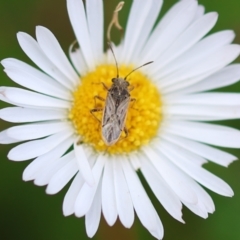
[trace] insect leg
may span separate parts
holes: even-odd
[[[123,138],[127,138],[128,136],[128,130],[125,126],[124,129],[125,130],[123,130],[125,134],[125,137]]]
[[[109,89],[105,84],[104,82],[101,82],[103,86],[105,89],[105,90],[109,91]]]
[[[100,121],[95,115],[94,112],[104,111],[103,110],[103,108],[93,108],[95,109],[91,109],[90,112],[95,118],[95,119],[101,123],[101,119]]]
[[[129,92],[133,90],[134,88],[134,86],[130,86],[128,89]]]
[[[130,101],[131,102],[133,102],[131,108],[137,110],[139,110],[133,107],[136,101],[136,99],[135,98],[131,98]]]
[[[95,101],[97,99],[98,99],[102,101],[105,101],[105,99],[99,96],[94,96]]]
[[[96,109],[97,104],[96,103],[96,99],[103,101],[105,101],[105,99],[99,96],[94,96],[95,107]]]

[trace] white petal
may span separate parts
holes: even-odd
[[[198,201],[197,206],[200,202],[201,203],[200,206],[202,206],[203,204],[205,211],[206,209],[207,213],[213,213],[215,210],[215,206],[213,201],[209,194],[196,182],[188,176],[187,176],[190,186],[192,187],[197,195]]]
[[[150,233],[156,238],[162,239],[164,234],[164,230],[161,220],[158,215],[158,214],[154,208],[153,206],[153,210],[155,211],[155,216],[157,224],[157,228],[153,231],[151,232]],[[160,237],[162,236],[162,238],[158,238]]]
[[[106,161],[105,156],[101,155],[97,158],[97,159],[95,164],[92,170],[95,182],[94,186],[91,187],[86,183],[85,182],[77,197],[75,205],[75,213],[77,217],[81,217],[85,215],[89,210],[91,206],[95,195],[97,190],[97,188],[101,178],[103,169]]]
[[[142,27],[141,33],[141,37],[139,37],[137,42],[135,46],[134,45],[134,50],[132,54],[131,61],[134,62],[138,62],[139,66],[141,63],[139,60],[139,55],[144,45],[148,38],[156,20],[161,10],[163,2],[163,0],[152,0],[152,2],[150,10],[147,17],[146,18]],[[137,21],[133,23],[135,24],[139,22]],[[134,25],[134,28],[136,28],[136,25]],[[132,31],[132,29],[129,30]],[[129,20],[128,23],[129,25]]]
[[[110,159],[106,161],[106,162],[103,175],[102,184],[102,211],[108,225],[111,226],[116,222],[117,218],[117,210],[115,193],[114,184],[113,164],[113,159]]]
[[[43,52],[39,45],[32,37],[25,33],[21,32],[20,31],[17,35],[18,40],[20,45],[22,49],[31,60],[45,72],[55,79],[64,86],[70,90],[72,89],[72,85],[68,78],[62,74],[60,70],[51,62]]]
[[[197,197],[195,193],[191,188],[185,178],[185,174],[182,172],[173,164],[162,154],[158,153],[149,147],[145,147],[143,150],[156,169],[171,188],[178,196],[180,199],[185,201],[189,203],[196,204],[197,202]]]
[[[240,52],[240,45],[233,44],[231,45],[225,46],[220,49],[212,54],[208,55],[208,57],[200,60],[202,61],[193,62],[180,70],[177,71],[161,80],[161,86],[165,93],[175,91],[180,89],[191,85],[203,79],[212,74],[212,70],[216,71],[224,67],[231,62],[237,58]],[[204,76],[199,79],[198,76]],[[207,72],[207,76],[205,75]]]
[[[195,121],[199,122],[206,121],[217,121],[227,119],[231,119],[231,116],[230,118],[219,116],[215,115],[217,116],[208,116],[200,115],[202,116],[194,115],[187,115],[189,116],[182,114],[184,115],[179,115],[175,114],[177,115],[172,115],[169,119],[173,120],[176,121],[174,120],[181,121]],[[234,119],[235,119],[233,115],[232,117]],[[168,116],[166,115],[166,117],[170,117]]]
[[[71,131],[72,127],[69,123],[65,122],[50,122],[48,123],[30,124],[12,127],[7,130],[7,135],[10,137],[15,139],[24,141],[25,140],[30,140],[44,137],[63,131],[67,130]]]
[[[83,146],[77,144],[78,140],[77,139],[74,143],[74,150],[78,167],[79,170],[84,179],[90,186],[94,186],[95,183],[94,180],[93,174],[89,164],[88,160],[84,151]]]
[[[188,175],[184,174],[183,173],[182,178],[183,180],[188,183],[188,187],[192,189],[196,195],[197,199],[197,202],[195,203],[190,203],[182,199],[181,200],[190,210],[199,215],[206,218],[208,214],[209,213],[207,212],[212,213],[215,211],[215,207],[213,201],[206,191],[198,184],[191,178]]]
[[[73,181],[71,185],[64,198],[63,207],[63,213],[65,217],[74,213],[74,208],[76,199],[82,187],[85,182],[80,172],[78,172]],[[91,166],[91,168],[94,164],[96,159],[96,157],[91,151],[91,154],[87,154],[90,156],[87,156],[89,163]]]
[[[152,13],[152,9],[153,1],[151,0],[146,1],[142,0],[137,0],[133,2],[130,14],[127,27],[123,45],[123,48],[121,60],[125,63],[130,63],[131,57],[133,54],[134,50],[137,45],[139,40],[143,34],[142,29],[143,28],[145,24],[147,19],[149,18],[149,14]],[[157,17],[153,15],[154,18]],[[145,41],[147,37],[148,36],[146,36]],[[151,26],[154,24],[152,23],[153,24],[149,26]],[[141,16],[140,18],[138,17]]]
[[[193,85],[183,89],[177,92],[177,94],[181,94],[190,93],[200,92],[210,90],[227,86],[235,83],[239,81],[240,77],[240,64],[234,64],[226,67],[222,69],[205,79]]]
[[[187,0],[185,1],[181,1],[172,8],[163,18],[154,30],[147,43],[141,55],[142,62],[146,62],[154,60],[168,48],[176,39],[189,25],[193,19],[197,8],[197,1]]]
[[[68,164],[71,160],[75,158],[74,153],[75,152],[71,151],[70,152],[64,155],[60,158],[56,158],[52,159],[40,169],[36,175],[34,182],[36,185],[41,186],[47,185],[50,181],[53,176],[62,168]]]
[[[3,94],[1,94],[1,91],[4,91],[5,88],[9,88],[7,87],[0,87],[0,100],[7,103],[21,107],[22,107],[26,108],[25,107],[29,108],[29,106],[27,105],[16,103],[12,101],[7,97]]]
[[[65,120],[67,117],[67,111],[60,109],[53,110],[47,109],[32,109],[17,107],[9,107],[0,110],[0,118],[6,121],[11,122],[17,123],[30,122],[44,121],[51,120]]]
[[[179,91],[181,91],[185,88],[199,82],[213,74],[223,67],[224,66],[219,66],[217,67],[205,72],[189,78],[169,86],[165,88],[160,86],[161,84],[162,83],[157,84],[160,90],[161,88],[163,95],[165,95],[169,96],[173,95]]]
[[[133,202],[134,208],[141,222],[146,229],[154,236],[158,239],[162,239],[163,237],[164,232],[163,227],[159,218],[156,212],[141,183],[137,175],[129,163],[127,159],[122,159],[121,162],[127,183],[131,196]]]
[[[77,172],[78,171],[78,167],[76,161],[76,159],[75,158],[70,161],[64,166],[60,169],[52,176],[46,190],[47,195],[48,194],[55,194],[59,192],[70,180]]]
[[[47,153],[37,158],[30,163],[25,169],[23,173],[23,180],[25,181],[29,181],[35,179],[38,174],[44,167],[49,165],[49,163],[58,159],[66,152],[73,143],[73,137],[70,137],[58,145],[53,149]]]
[[[83,2],[78,0],[67,0],[67,5],[69,17],[76,37],[77,39],[83,54],[85,60],[90,71],[91,70],[93,69],[95,65],[95,61],[91,44],[91,41],[88,29],[87,23]]]
[[[84,180],[79,172],[78,172],[73,181],[64,198],[63,207],[63,212],[64,216],[68,216],[74,213],[74,209],[75,201],[77,197],[77,196],[81,189],[84,183]]]
[[[240,146],[240,131],[232,128],[213,124],[202,123],[183,121],[172,121],[172,122],[167,125],[169,126],[166,126],[165,131],[173,134],[188,138],[194,140],[218,146],[233,148],[239,148]]]
[[[72,98],[72,94],[64,87],[56,81],[47,75],[40,71],[23,62],[16,59],[14,59],[8,58],[1,61],[2,65],[6,68],[4,70],[8,76],[9,77],[14,81],[20,85],[32,90],[52,96],[67,100],[73,99]]]
[[[184,148],[201,156],[209,160],[218,164],[226,167],[232,162],[238,159],[237,158],[237,157],[223,151],[198,142],[193,141],[182,137],[171,135],[173,134],[167,134],[165,133],[161,135],[161,137],[178,145]]]
[[[169,187],[164,180],[160,175],[153,167],[149,162],[148,160],[143,157],[140,159],[142,159],[141,163],[142,163],[141,171],[143,174],[147,182],[154,193],[155,195],[163,206],[170,215],[179,221],[185,223],[182,219],[182,211],[181,213],[182,206],[181,202],[177,196]]]
[[[79,82],[79,78],[78,76],[69,62],[60,45],[54,35],[46,28],[39,26],[37,27],[36,28],[36,34],[37,40],[41,48],[45,54],[69,80],[75,87]]]
[[[89,238],[92,238],[95,234],[98,228],[100,222],[101,214],[101,182],[100,182],[95,195],[92,205],[89,211],[86,215],[85,220],[86,231]]]
[[[22,105],[26,105],[31,107],[48,108],[69,108],[71,107],[71,103],[66,101],[50,97],[23,89],[11,87],[0,87],[0,95],[2,95],[10,101],[17,104]]]
[[[86,1],[86,8],[87,18],[89,33],[91,41],[92,48],[95,58],[98,62],[101,60],[103,53],[103,43],[104,35],[103,37],[104,32],[103,15],[103,1],[101,0],[93,0],[89,1]]]
[[[132,1],[131,6],[130,12],[129,12],[127,24],[126,29],[124,35],[125,35],[123,41],[122,46],[122,51],[120,57],[120,61],[123,61],[124,63],[126,51],[127,50],[127,46],[129,46],[129,41],[131,41],[133,34],[136,30],[135,29],[135,24],[137,24],[138,23],[137,18],[138,11],[139,11],[143,10],[140,8],[141,4],[141,0],[135,0],[137,1]]]
[[[204,204],[203,206],[202,202],[199,202],[195,205],[187,203],[183,201],[183,204],[190,210],[195,214],[203,218],[204,219],[206,219],[208,217],[208,213],[207,212],[204,208]]]
[[[164,110],[166,116],[167,115],[170,117],[174,116],[175,117],[179,117],[180,119],[189,120],[209,120],[207,121],[216,120],[235,119],[240,118],[240,103],[239,106],[210,106],[194,104],[194,105],[189,102],[190,104],[168,106],[165,111]],[[211,102],[207,103],[211,105]]]
[[[180,97],[167,97],[167,103],[170,104],[188,104],[193,105],[198,104],[218,106],[218,105],[223,106],[240,106],[240,94],[236,93],[219,93],[215,92],[213,93],[200,93],[182,96]]]
[[[72,49],[74,44],[76,43],[74,43],[70,46],[69,50],[69,54],[71,61],[74,66],[76,70],[80,75],[84,75],[87,71],[88,69],[85,61],[81,51],[80,49],[74,49],[74,50]]]
[[[208,162],[205,159],[198,155],[187,150],[186,149],[176,145],[169,142],[164,139],[160,139],[162,140],[158,142],[157,141],[153,143],[155,148],[159,150],[161,150],[162,146],[162,144],[167,144],[170,149],[171,147],[171,151],[172,151],[177,155],[181,155],[187,161],[198,166],[202,166],[204,164]]]
[[[117,211],[118,211],[119,218],[124,227],[129,228],[131,227],[134,221],[134,212],[133,205],[128,186],[125,178],[124,175],[121,164],[122,159],[114,157],[114,159],[112,159],[113,163],[113,170],[114,182],[116,198]]]
[[[205,10],[204,6],[200,5],[199,5],[197,9],[197,11],[195,15],[195,18],[194,19],[196,20],[203,16],[205,11]]]
[[[214,203],[213,202],[211,198],[206,191],[189,176],[190,175],[182,174],[182,178],[181,182],[185,181],[190,189],[192,189],[196,195],[197,199],[197,202],[193,203],[189,203],[182,199],[181,200],[185,205],[192,206],[197,206],[193,209],[198,209],[200,208],[202,209],[201,213],[205,212],[205,217],[207,217],[207,213],[213,213],[215,209]],[[158,152],[159,155],[160,153],[160,149],[156,151]],[[161,147],[161,152],[162,152],[163,147],[162,149]],[[166,156],[165,154],[161,156]],[[164,146],[164,144],[161,145]],[[170,161],[170,159],[167,160]],[[192,208],[190,208],[191,209],[192,211]]]
[[[8,144],[15,143],[20,141],[22,140],[17,140],[10,137],[9,137],[7,133],[8,129],[6,130],[4,130],[0,132],[0,144]]]
[[[129,155],[129,159],[135,171],[139,170],[141,167],[141,162],[139,161],[139,157],[135,154],[134,153]]]
[[[37,157],[46,153],[50,151],[55,148],[55,147],[66,139],[70,137],[73,133],[68,131],[64,131],[59,133],[58,133],[49,137],[40,140],[36,140],[21,144],[13,148],[8,154],[8,158],[11,160],[18,161],[31,159]]]
[[[163,67],[176,58],[189,49],[211,30],[216,23],[218,17],[217,13],[208,13],[196,21],[191,24],[167,50],[162,54],[160,56],[156,61],[160,63],[152,66],[152,72],[156,72]]]
[[[181,169],[185,172],[191,177],[197,181],[201,184],[213,191],[221,195],[226,196],[233,196],[233,192],[229,185],[227,184],[222,180],[204,169],[191,163],[190,161],[185,159],[184,156],[177,154],[173,151],[173,148],[170,148],[167,144],[162,142],[161,147],[161,152],[162,152],[173,162]]]
[[[223,31],[215,33],[203,39],[197,43],[190,49],[186,52],[174,60],[169,64],[159,71],[158,76],[155,78],[162,79],[168,75],[180,69],[189,65],[194,62],[200,61],[204,59],[208,58],[209,55],[215,52],[216,52],[224,46],[232,42],[235,36],[234,32],[230,30],[225,30],[227,31]]]

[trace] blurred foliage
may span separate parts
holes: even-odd
[[[28,162],[13,163],[7,160],[7,154],[12,146],[2,145],[0,149],[0,188],[1,192],[0,201],[0,239],[7,240],[28,240],[32,239],[39,240],[47,239],[60,240],[83,240],[88,239],[85,232],[84,218],[78,219],[73,216],[65,218],[62,214],[61,206],[67,187],[55,196],[46,195],[44,191],[45,187],[37,187],[31,182],[26,183],[22,181],[21,175]],[[207,164],[207,168],[230,184],[236,195],[230,199],[211,193],[216,206],[216,212],[205,220],[196,216],[185,208],[183,210],[185,225],[178,222],[168,215],[146,185],[147,190],[162,220],[165,230],[165,240],[227,240],[235,240],[240,239],[240,166],[239,162],[235,162],[228,169],[212,164]],[[34,36],[34,29],[36,25],[42,25],[50,29],[59,40],[65,52],[73,41],[74,37],[68,18],[65,0],[0,0],[0,59],[14,57],[30,63],[30,61],[21,50],[16,39],[16,33],[21,30]],[[206,7],[206,11],[217,11],[220,16],[214,31],[226,29],[233,29],[237,35],[235,42],[240,42],[240,0],[235,0],[199,0]],[[137,218],[131,230],[123,228],[119,222],[113,227],[108,227],[102,218],[100,227],[94,239],[99,240],[123,240],[137,239],[142,240],[153,239],[143,227]],[[118,1],[114,0],[105,0],[105,21],[109,22],[114,8]],[[120,15],[120,22],[125,26],[131,2],[127,0],[125,6]],[[14,85],[1,70],[0,75],[1,85]],[[176,0],[166,0],[160,16],[162,16]],[[240,129],[239,120],[223,122],[230,126]],[[240,92],[240,83],[222,90]],[[10,124],[0,121],[0,129],[2,130],[10,126]],[[240,157],[239,150],[228,150],[226,150]],[[116,34],[113,39],[116,40],[120,37]],[[7,105],[0,103],[1,108]]]

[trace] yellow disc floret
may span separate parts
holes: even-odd
[[[91,72],[81,78],[81,83],[74,93],[73,99],[73,105],[69,114],[69,119],[72,121],[77,133],[79,134],[81,142],[91,145],[97,151],[106,151],[109,153],[128,153],[138,149],[142,146],[148,144],[151,139],[156,135],[162,119],[162,106],[161,97],[158,90],[154,84],[139,70],[131,74],[128,78],[130,85],[133,89],[130,93],[131,97],[136,99],[136,101],[130,103],[125,124],[128,132],[128,137],[123,131],[118,141],[113,145],[109,147],[106,145],[102,139],[101,132],[101,124],[103,111],[96,112],[95,116],[101,121],[97,121],[90,112],[91,109],[100,108],[104,108],[105,102],[98,99],[94,100],[94,96],[98,96],[106,100],[107,91],[103,86],[103,82],[109,89],[112,84],[112,78],[116,78],[116,67],[113,65],[101,65]],[[120,77],[124,77],[134,69],[130,66],[119,66],[119,73]]]

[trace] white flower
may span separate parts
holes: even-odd
[[[240,95],[236,93],[205,92],[233,84],[240,79],[240,64],[228,65],[240,55],[240,45],[232,44],[235,34],[229,30],[216,33],[204,37],[215,25],[218,15],[214,13],[204,14],[204,8],[194,0],[183,0],[176,3],[151,31],[162,6],[162,0],[135,0],[132,5],[124,38],[120,45],[113,47],[120,69],[120,76],[124,77],[133,68],[150,61],[154,63],[133,73],[128,80],[134,88],[130,93],[136,100],[135,106],[129,108],[126,123],[129,133],[127,138],[119,141],[107,149],[101,137],[99,124],[89,112],[94,108],[94,95],[106,97],[107,92],[100,83],[104,82],[110,88],[112,78],[116,77],[116,71],[112,54],[109,50],[105,54],[103,48],[103,0],[86,1],[86,13],[81,0],[67,0],[68,13],[80,48],[70,49],[71,64],[65,55],[56,39],[50,31],[40,26],[36,28],[36,40],[22,32],[17,35],[20,46],[28,56],[42,71],[32,67],[16,59],[9,58],[2,61],[6,73],[14,82],[33,91],[12,87],[0,87],[0,99],[16,106],[0,109],[0,117],[6,121],[26,124],[12,127],[0,133],[0,143],[5,144],[27,141],[13,148],[8,155],[9,160],[18,161],[34,159],[23,172],[24,181],[34,180],[35,185],[47,185],[47,194],[56,194],[73,178],[71,185],[64,199],[63,212],[65,216],[74,214],[78,217],[86,216],[86,231],[90,238],[96,233],[102,212],[108,224],[112,227],[118,216],[125,228],[130,228],[134,221],[134,209],[143,226],[157,239],[163,239],[163,226],[135,171],[141,172],[157,198],[170,215],[182,222],[182,204],[201,217],[207,218],[208,214],[214,212],[214,204],[210,196],[199,184],[221,195],[232,196],[233,192],[225,182],[204,169],[202,165],[209,160],[225,167],[229,165],[236,157],[214,147],[240,148],[240,132],[229,127],[203,122],[240,118]]]

